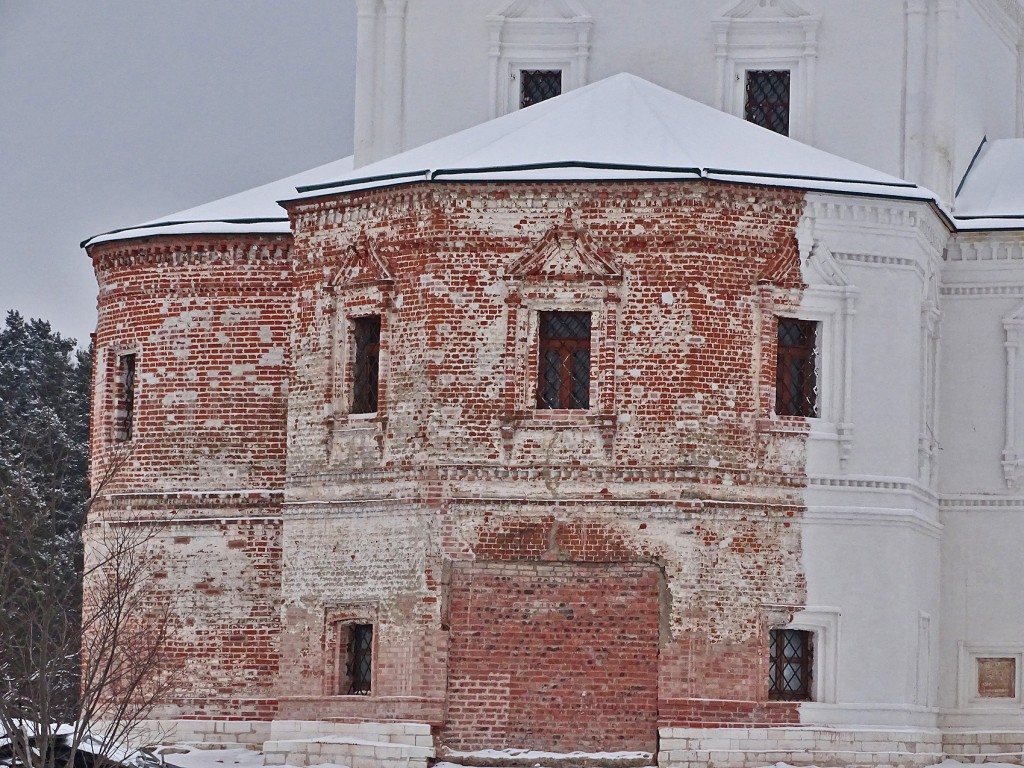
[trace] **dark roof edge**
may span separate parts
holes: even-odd
[[[145,230],[189,224],[218,223],[225,224],[250,224],[284,222],[288,221],[288,217],[278,218],[255,218],[219,219],[178,220],[131,226],[112,230],[94,235],[80,242],[79,247],[85,248],[98,238],[138,230]],[[153,235],[142,235],[144,237]]]

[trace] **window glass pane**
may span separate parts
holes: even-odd
[[[746,87],[744,117],[748,121],[783,135],[789,135],[790,97],[790,72],[786,70],[751,70],[746,73]]]
[[[812,644],[812,636],[810,632],[790,629],[772,629],[769,634],[769,698],[776,700],[811,700],[811,683],[813,665]]]
[[[817,322],[788,318],[778,318],[776,376],[776,410],[777,415],[811,417],[818,417],[817,348]]]
[[[129,441],[133,438],[134,402],[136,371],[136,354],[126,354],[118,357],[118,365],[116,385],[115,420],[115,439],[119,441]]]
[[[370,316],[353,319],[353,338],[354,348],[352,413],[375,413],[378,409],[379,371],[379,354],[381,323],[380,316]]]
[[[540,332],[538,358],[537,409],[589,409],[591,315],[587,312],[541,312],[539,316],[539,328]]]
[[[373,626],[369,624],[354,624],[350,626],[349,651],[350,661],[349,665],[350,687],[348,693],[356,695],[368,695],[371,691],[373,630]]]
[[[520,108],[524,108],[561,94],[562,70],[520,70]]]

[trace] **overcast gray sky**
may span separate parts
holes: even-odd
[[[181,210],[351,154],[355,32],[355,0],[0,0],[0,309],[49,320],[55,329],[86,344],[94,325],[96,285],[89,260],[77,244],[88,236]]]

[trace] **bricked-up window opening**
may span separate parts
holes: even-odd
[[[520,70],[520,108],[524,108],[557,96],[561,94],[562,82],[562,70]]]
[[[540,313],[539,351],[538,356],[537,409],[589,409],[591,328],[591,314],[587,312],[569,312],[548,311]]]
[[[350,695],[367,695],[371,694],[372,672],[372,660],[373,628],[372,624],[349,624],[348,629],[348,648],[346,670],[348,686],[344,693]]]
[[[115,440],[123,442],[132,440],[133,433],[135,389],[136,365],[136,354],[126,354],[118,356],[116,390],[115,417]]]
[[[789,629],[772,629],[770,633],[770,663],[769,698],[773,700],[795,700],[808,701],[812,699],[811,693],[813,652],[812,647],[813,634],[809,631]]]
[[[378,409],[379,371],[379,358],[381,323],[381,316],[368,316],[353,319],[354,362],[353,369],[353,392],[351,414],[375,413]]]
[[[787,416],[816,417],[818,413],[817,378],[817,322],[788,318],[778,318],[778,331],[776,377],[776,414]]]
[[[790,72],[786,70],[750,70],[746,74],[744,117],[748,121],[783,135],[789,135],[790,104]]]

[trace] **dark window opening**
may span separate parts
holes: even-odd
[[[770,653],[769,698],[773,700],[789,700],[808,701],[812,700],[811,692],[813,655],[812,644],[813,634],[807,631],[790,629],[772,629],[770,633]]]
[[[818,323],[790,318],[778,318],[778,331],[776,375],[776,414],[787,416],[816,417],[818,413],[817,382],[817,363],[816,340]]]
[[[133,433],[135,389],[136,365],[136,354],[127,354],[118,356],[117,369],[115,404],[115,440],[123,442],[132,440]]]
[[[562,70],[520,70],[520,108],[524,108],[557,96],[561,94],[562,82]]]
[[[591,326],[591,314],[587,312],[550,312],[540,312],[540,321],[538,362],[537,409],[589,409]]]
[[[370,695],[372,686],[372,662],[373,624],[348,624],[346,675],[348,683],[347,688],[344,692],[349,695]]]
[[[381,316],[367,316],[353,319],[353,338],[354,346],[352,414],[373,413],[378,410],[379,371],[379,359],[381,324]]]
[[[746,74],[744,117],[748,121],[783,135],[789,135],[790,108],[790,89],[791,73],[787,70],[750,70]]]

